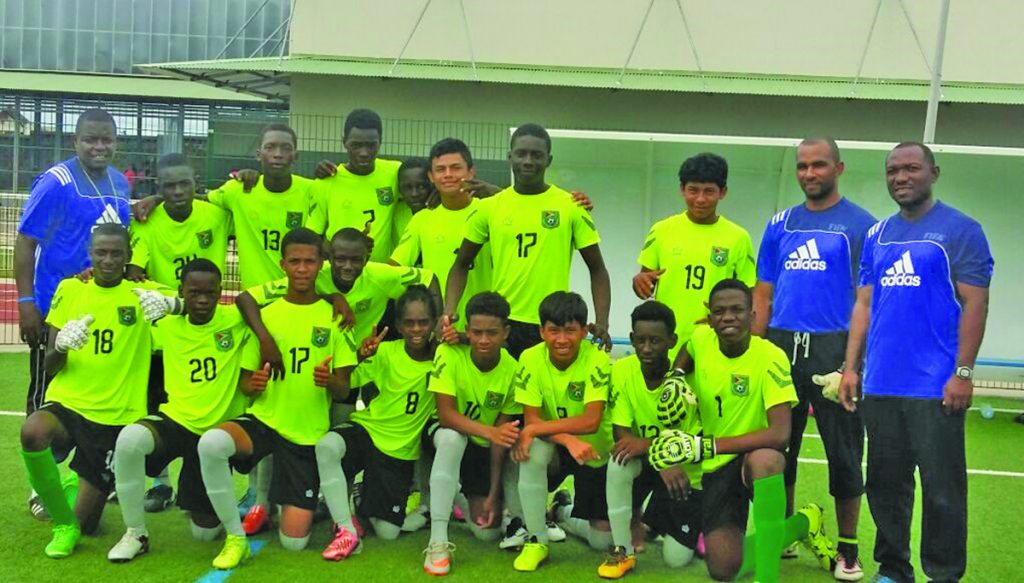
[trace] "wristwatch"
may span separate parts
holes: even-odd
[[[955,371],[955,376],[960,379],[965,380],[971,380],[973,377],[973,368],[968,366],[958,366]]]

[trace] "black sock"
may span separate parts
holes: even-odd
[[[837,551],[845,558],[847,563],[851,564],[858,560],[858,546],[857,539],[853,537],[846,537],[841,535],[838,539]]]

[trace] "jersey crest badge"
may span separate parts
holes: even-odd
[[[212,243],[212,230],[206,230],[199,232],[196,234],[200,248],[204,249],[209,248]]]
[[[713,264],[720,267],[726,265],[729,255],[729,249],[724,247],[712,246],[710,259]]]
[[[364,299],[356,303],[352,308],[354,312],[364,312],[370,307],[371,301],[370,299]]]
[[[286,221],[285,226],[289,229],[294,229],[302,226],[302,212],[295,212],[287,211],[286,214]]]
[[[394,195],[393,191],[391,187],[384,187],[376,189],[377,197],[379,204],[387,206],[392,204],[394,200]]]
[[[313,327],[311,343],[316,347],[323,347],[327,346],[331,333],[329,328],[319,327]]]
[[[731,383],[733,395],[744,397],[749,395],[749,376],[733,374],[731,377],[732,383]]]
[[[569,382],[567,390],[568,398],[573,401],[582,402],[584,396],[585,382]]]
[[[134,306],[118,306],[118,319],[121,324],[126,326],[130,326],[135,324],[137,320],[136,315],[136,310]]]
[[[560,224],[560,218],[559,211],[542,211],[542,227],[549,229],[556,229]]]
[[[485,406],[489,409],[497,409],[500,407],[503,400],[503,395],[497,392],[491,391],[487,391],[485,401]]]
[[[219,351],[225,352],[230,350],[234,346],[232,333],[231,330],[222,330],[224,331],[215,332],[214,337],[216,346]]]

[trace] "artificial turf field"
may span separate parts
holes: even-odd
[[[214,572],[209,565],[222,543],[198,543],[191,538],[185,516],[176,509],[146,516],[151,538],[151,552],[127,564],[115,565],[106,561],[106,553],[124,532],[118,506],[108,505],[97,536],[83,537],[74,556],[59,561],[46,558],[42,551],[49,538],[49,524],[34,520],[27,511],[27,484],[18,451],[18,438],[27,380],[27,354],[0,354],[0,443],[7,444],[0,449],[0,515],[7,517],[0,532],[0,582],[140,581],[273,582],[343,579],[362,582],[425,581],[429,577],[422,572],[422,551],[428,540],[427,528],[389,543],[370,537],[364,541],[362,553],[340,563],[326,562],[318,554],[329,541],[329,523],[317,523],[307,551],[293,552],[282,550],[273,533],[254,538],[264,544],[253,559],[231,572]],[[991,421],[973,411],[968,414],[967,457],[969,469],[1010,474],[974,473],[969,474],[969,529],[968,570],[964,581],[991,583],[1024,580],[1014,566],[1024,542],[1024,426],[1011,422],[1012,414],[999,411]],[[577,540],[552,545],[549,561],[535,574],[515,573],[511,567],[514,554],[498,550],[495,545],[478,542],[464,528],[452,522],[451,538],[457,547],[449,580],[483,582],[540,580],[557,581],[599,580],[595,573],[602,556]],[[798,505],[815,500],[826,509],[828,534],[834,538],[836,532],[831,501],[827,494],[827,474],[821,442],[813,437],[804,440],[797,490]],[[706,570],[699,560],[681,570],[670,570],[661,563],[659,542],[651,542],[626,581],[708,581]],[[832,576],[817,568],[803,548],[799,559],[782,562],[782,581],[833,581]],[[868,580],[876,569],[871,556],[874,527],[865,501],[860,522],[861,554]],[[1024,409],[1021,401],[978,397],[996,408]],[[920,525],[920,496],[913,529],[915,565]],[[812,419],[806,432],[816,433]]]

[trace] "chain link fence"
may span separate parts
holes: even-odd
[[[87,108],[102,107],[113,115],[118,127],[118,150],[114,166],[133,177],[133,196],[137,199],[156,192],[155,171],[157,158],[166,153],[181,152],[189,158],[197,174],[197,187],[200,192],[219,187],[233,170],[258,167],[255,158],[261,127],[272,122],[288,122],[299,134],[299,158],[294,172],[311,177],[318,161],[345,162],[342,138],[344,116],[289,115],[288,110],[273,106],[261,107],[214,104],[190,104],[138,101],[86,100],[30,95],[0,95],[0,345],[20,344],[13,266],[13,249],[21,210],[36,177],[55,163],[74,156],[72,139],[78,115]],[[473,151],[479,178],[504,186],[510,178],[506,159],[509,125],[459,122],[392,119],[385,120],[381,157],[396,159],[427,156],[431,145],[448,136],[462,138]],[[237,257],[231,242],[224,290],[230,294],[238,290]]]

